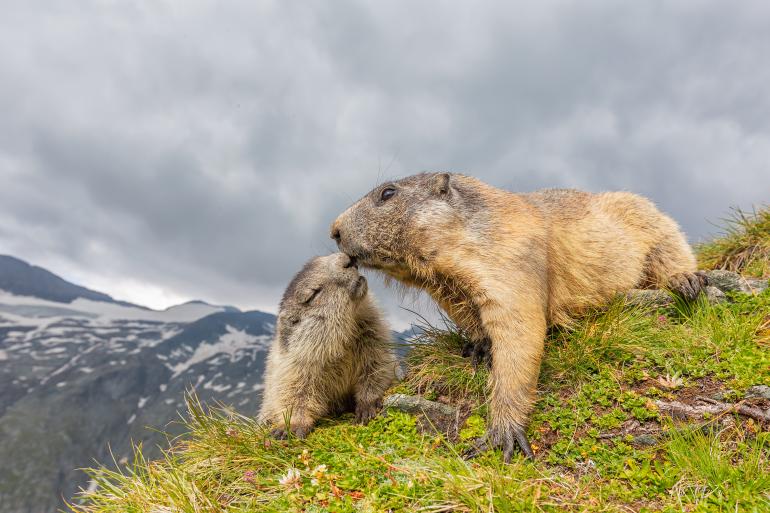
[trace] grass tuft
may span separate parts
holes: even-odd
[[[485,402],[487,393],[488,370],[482,365],[474,368],[469,359],[462,356],[463,347],[469,342],[469,338],[450,321],[444,318],[444,329],[436,327],[425,321],[415,329],[416,336],[411,340],[412,347],[407,357],[409,371],[404,383],[414,392],[431,399],[442,395],[455,400],[473,400],[480,403]]]
[[[655,320],[648,309],[643,307],[629,308],[624,297],[619,297],[604,308],[592,310],[568,328],[553,328],[546,342],[546,352],[543,368],[543,383],[560,386],[574,384],[585,381],[587,377],[598,372],[606,365],[622,365],[629,362],[650,343]]]
[[[699,245],[696,249],[700,266],[706,269],[721,269],[733,271],[755,277],[770,277],[770,208],[766,207],[748,214],[737,208],[730,218],[724,220],[725,224],[723,235],[709,242]]]
[[[675,490],[691,499],[695,498],[711,506],[716,510],[733,511],[770,511],[770,440],[765,433],[748,440],[721,441],[718,432],[705,434],[701,429],[687,428],[679,430],[673,430],[667,447],[668,457],[681,476]]]

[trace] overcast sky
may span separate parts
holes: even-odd
[[[625,189],[647,195],[680,222],[694,242],[717,231],[712,225],[736,206],[750,208],[770,200],[770,1],[656,2],[457,2],[125,1],[50,1],[4,0],[0,22],[0,251],[45,267],[73,281],[127,300],[159,307],[194,298],[273,312],[288,280],[308,257],[334,250],[327,228],[336,215],[379,181],[430,169],[470,173],[496,186],[523,192],[543,187],[575,187],[593,190]],[[374,287],[394,317],[407,320],[393,292]]]

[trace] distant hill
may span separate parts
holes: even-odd
[[[116,301],[109,295],[91,290],[71,283],[52,273],[40,267],[34,266],[14,257],[6,255],[0,255],[0,289],[21,296],[31,296],[56,302],[69,303],[79,298],[88,299],[94,301],[109,302],[138,307],[129,303]]]
[[[70,498],[78,488],[88,486],[87,477],[77,469],[91,464],[95,458],[103,461],[110,458],[110,446],[117,460],[130,455],[131,441],[142,441],[151,454],[158,456],[156,445],[164,442],[164,435],[145,426],[159,427],[173,434],[179,431],[177,412],[183,408],[184,390],[193,389],[205,400],[235,405],[245,414],[254,415],[259,408],[265,357],[272,337],[275,316],[261,311],[243,312],[233,307],[214,306],[202,301],[193,301],[158,311],[113,299],[108,295],[75,285],[44,269],[9,256],[0,256],[0,462],[0,513],[48,513],[63,507],[62,497]]]

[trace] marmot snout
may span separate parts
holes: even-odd
[[[382,314],[369,293],[366,279],[358,273],[356,261],[343,252],[310,260],[289,284],[280,303],[275,338],[268,357],[265,381],[265,393],[259,419],[274,426],[274,435],[285,436],[287,429],[285,421],[290,419],[290,429],[297,437],[305,437],[319,417],[355,408],[357,420],[366,423],[380,409],[383,393],[395,378],[397,364],[392,349],[390,333]]]

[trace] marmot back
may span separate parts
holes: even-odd
[[[290,429],[297,437],[304,437],[320,417],[354,408],[358,422],[367,422],[380,410],[383,393],[395,378],[397,362],[392,350],[391,336],[382,314],[369,293],[366,279],[359,274],[354,261],[346,255],[339,253],[310,260],[288,285],[280,304],[275,336],[267,361],[264,396],[259,419],[274,426],[273,434],[282,437],[288,432],[284,421],[290,418]]]

